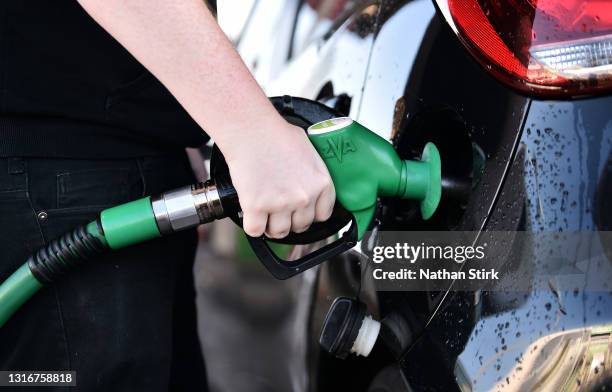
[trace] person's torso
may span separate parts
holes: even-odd
[[[139,155],[201,144],[206,140],[202,131],[165,88],[116,41],[83,10],[76,0],[25,0],[2,2],[0,6],[0,134],[4,140],[0,142],[0,155],[9,155],[21,148],[26,155],[38,155],[41,149],[47,149],[49,155],[63,155],[88,146],[99,154]],[[58,142],[55,137],[62,139],[65,146]]]

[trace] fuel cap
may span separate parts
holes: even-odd
[[[319,340],[320,346],[326,351],[337,358],[344,359],[351,353],[358,355],[365,356],[369,355],[375,343],[380,331],[380,323],[372,318],[367,312],[365,305],[357,300],[344,297],[337,297],[331,306],[325,318]]]

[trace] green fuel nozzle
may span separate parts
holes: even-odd
[[[428,219],[433,215],[439,204],[442,192],[440,155],[434,143],[427,143],[423,151],[420,161],[401,159],[390,143],[367,128],[347,117],[340,117],[322,121],[309,127],[308,134],[311,141],[325,162],[332,178],[335,188],[338,202],[356,218],[359,241],[367,229],[374,215],[378,197],[395,197],[420,201],[420,208],[423,219]]]

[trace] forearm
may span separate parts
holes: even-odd
[[[226,155],[234,154],[237,136],[244,143],[251,141],[265,142],[266,138],[277,137],[267,133],[265,128],[279,129],[269,121],[282,121],[220,28],[202,0],[78,0],[90,15],[163,83],[193,118],[215,141]]]

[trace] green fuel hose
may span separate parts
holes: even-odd
[[[12,274],[0,287],[0,328],[12,315],[18,309],[43,286],[33,275],[27,263],[24,263],[21,267]]]
[[[150,197],[141,199],[104,210],[100,214],[100,218],[63,235],[37,251],[16,271],[0,285],[0,329],[12,315],[40,289],[45,285],[52,283],[71,270],[92,259],[110,250],[119,249],[137,243],[160,236],[152,209]]]
[[[106,241],[99,227],[98,221],[94,221],[85,226],[80,227],[51,242],[46,246],[40,249],[32,256],[0,286],[0,327],[32,296],[45,285],[52,282],[73,268],[94,257],[105,252],[108,248]]]

